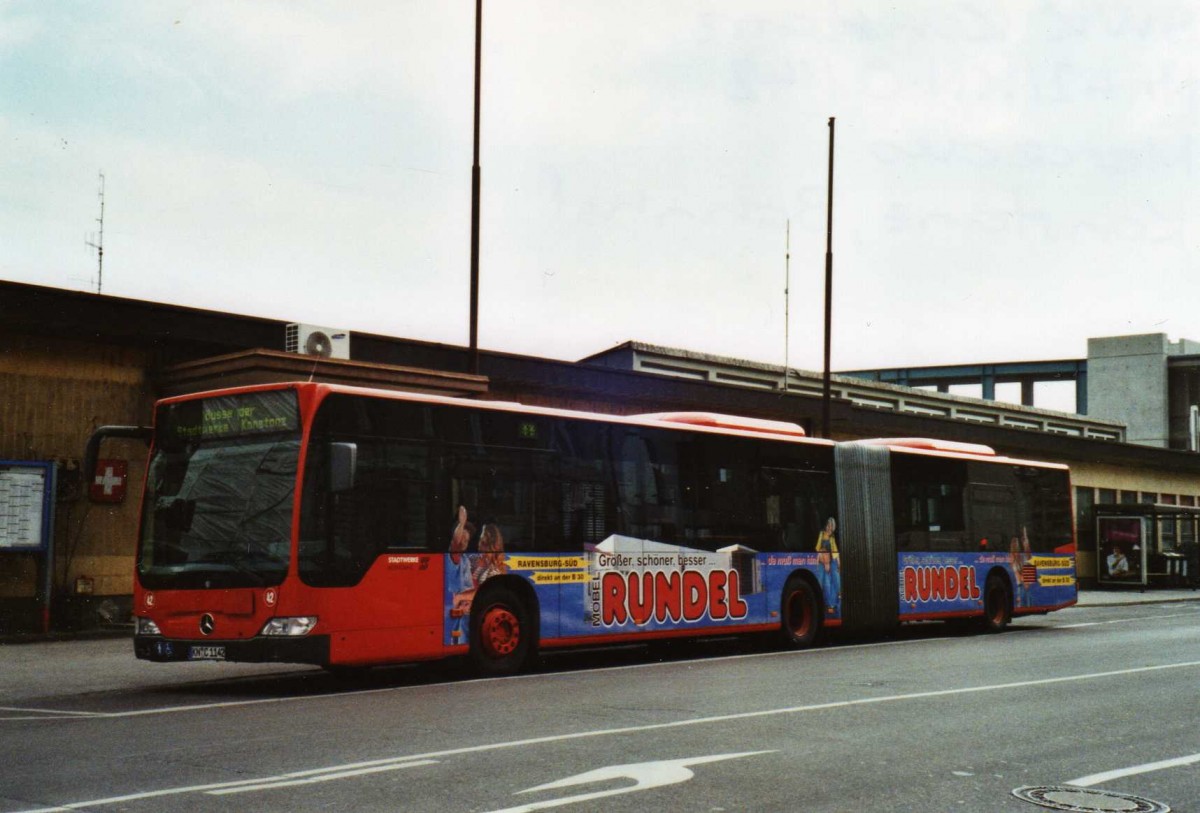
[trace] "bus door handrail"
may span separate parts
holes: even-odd
[[[143,440],[148,446],[152,438],[153,426],[105,425],[96,428],[92,433],[86,445],[82,464],[85,477],[90,479],[95,476],[95,469],[101,443],[107,438],[126,438]]]

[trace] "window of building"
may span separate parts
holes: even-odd
[[[1198,519],[1194,516],[1182,516],[1179,521],[1179,542],[1181,546],[1189,546],[1197,541],[1198,537]],[[1189,495],[1179,495],[1179,504],[1182,506],[1195,506],[1197,501],[1195,496]],[[1189,568],[1194,566],[1189,563]]]
[[[1093,512],[1095,501],[1095,490],[1089,487],[1075,487],[1075,507],[1077,542],[1080,548],[1090,550],[1094,547],[1095,539],[1094,517]]]

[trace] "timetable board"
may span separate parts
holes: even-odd
[[[47,545],[48,513],[50,509],[50,464],[35,462],[0,462],[0,550],[22,550],[31,551],[44,550]]]

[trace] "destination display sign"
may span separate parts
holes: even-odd
[[[218,397],[168,404],[161,408],[158,417],[158,442],[168,447],[201,441],[285,432],[298,432],[300,425],[298,404],[294,390],[277,390]]]

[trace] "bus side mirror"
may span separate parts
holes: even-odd
[[[329,446],[330,476],[330,491],[334,493],[349,491],[354,488],[357,463],[357,444],[345,442],[331,442]]]

